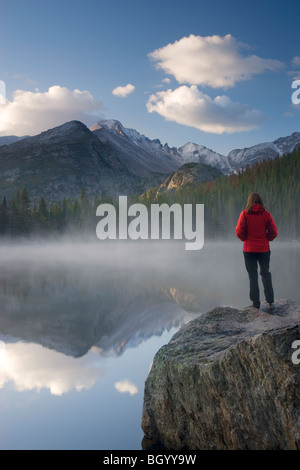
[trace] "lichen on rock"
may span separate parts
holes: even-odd
[[[266,311],[248,307],[240,310],[227,307],[218,307],[198,317],[182,327],[173,337],[169,343],[161,348],[155,356],[151,370],[145,384],[142,426],[147,443],[151,442],[171,450],[189,449],[193,450],[216,449],[222,450],[257,449],[300,449],[300,366],[292,361],[293,350],[292,345],[295,340],[300,340],[300,306],[292,302],[282,300],[277,302],[276,311],[271,314]]]

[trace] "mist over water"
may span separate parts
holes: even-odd
[[[73,240],[67,238],[45,241],[3,242],[0,248],[0,449],[74,448],[85,449],[140,449],[142,434],[140,427],[144,383],[156,351],[168,341],[182,324],[216,306],[230,306],[238,308],[250,305],[248,279],[244,264],[241,242],[205,242],[202,250],[186,251],[182,241],[125,241]],[[275,296],[300,302],[299,281],[300,242],[275,242],[271,246],[271,267]],[[262,302],[264,292],[260,282]]]

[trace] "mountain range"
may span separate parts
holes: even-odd
[[[147,188],[160,183],[167,174],[149,174],[145,172],[144,176],[133,171],[127,163],[113,146],[104,143],[90,130],[82,123],[78,121],[72,121],[32,137],[28,137],[10,144],[0,146],[0,196],[10,197],[24,185],[32,198],[38,198],[44,196],[47,201],[57,201],[67,197],[74,199],[79,196],[81,188],[84,188],[88,197],[99,196],[116,198],[121,194],[141,193]]]
[[[230,174],[256,162],[289,153],[300,146],[300,133],[296,132],[289,136],[279,138],[273,142],[261,143],[248,148],[232,150],[226,157],[204,146],[189,142],[179,148],[162,145],[158,139],[152,140],[133,129],[125,128],[118,120],[103,120],[96,123],[88,129],[84,124],[78,121],[71,121],[32,137],[0,136],[0,196],[10,196],[25,185],[33,198],[43,196],[50,201],[60,200],[66,197],[76,198],[80,194],[80,190],[83,186],[88,196],[102,195],[116,198],[120,195],[139,194],[154,186],[158,186],[160,191],[169,191],[187,182],[192,183],[215,178],[223,174]]]
[[[159,139],[152,140],[133,129],[125,128],[118,120],[105,120],[98,122],[89,128],[91,129],[103,143],[108,143],[113,146],[122,157],[123,161],[127,160],[132,167],[136,162],[139,167],[151,172],[155,171],[162,172],[168,172],[178,168],[187,162],[200,163],[211,166],[218,169],[224,174],[228,174],[239,171],[248,165],[251,166],[256,162],[265,159],[273,158],[277,155],[281,156],[289,153],[300,146],[300,132],[295,132],[291,135],[286,137],[281,137],[272,142],[264,142],[247,148],[231,150],[227,156],[216,152],[204,146],[195,143],[189,142],[178,148],[174,147],[170,148],[168,144],[162,145]]]

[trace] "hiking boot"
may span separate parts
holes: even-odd
[[[267,309],[268,313],[273,313],[275,311],[275,307],[274,302],[269,303],[267,305]]]

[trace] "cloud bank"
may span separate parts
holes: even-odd
[[[135,89],[135,86],[129,83],[125,86],[119,86],[115,88],[112,92],[113,95],[120,97],[125,97],[132,93]]]
[[[159,92],[150,96],[147,104],[147,108],[150,113],[156,112],[169,121],[174,121],[180,124],[196,128],[202,131],[218,134],[246,131],[257,128],[265,119],[261,112],[250,108],[249,106],[232,102],[228,96],[218,96],[213,99],[200,91],[194,84],[192,87],[182,86],[176,89]]]
[[[206,37],[191,35],[150,53],[149,57],[155,62],[157,68],[174,77],[179,84],[185,84],[174,90],[169,90],[151,95],[146,105],[149,112],[156,112],[167,120],[172,121],[204,131],[217,134],[247,131],[258,128],[265,119],[261,112],[247,105],[233,102],[228,96],[219,95],[214,98],[200,91],[197,87],[204,86],[214,88],[229,88],[235,86],[238,82],[250,79],[264,72],[274,72],[282,69],[285,65],[277,60],[262,58],[256,55],[243,55],[242,51],[249,47],[241,43],[229,34],[223,37],[216,35]],[[294,62],[298,62],[298,58],[295,58]]]
[[[101,103],[95,100],[89,91],[71,90],[67,88],[56,85],[51,87],[45,92],[41,92],[37,90],[33,92],[22,90],[15,90],[12,101],[6,100],[6,103],[0,106],[0,135],[34,135],[51,128],[71,120],[79,120],[85,122],[90,117],[89,114],[101,110]]]

